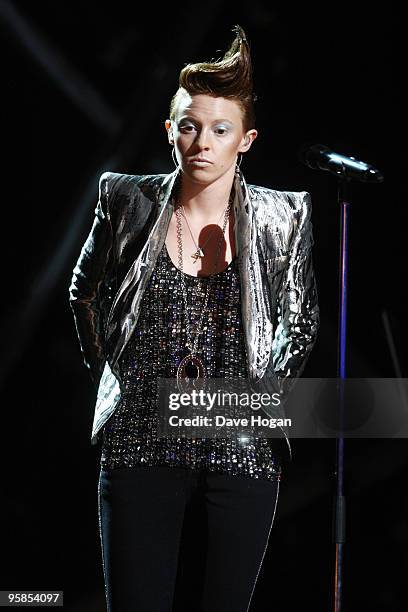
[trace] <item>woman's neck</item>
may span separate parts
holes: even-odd
[[[178,202],[182,204],[189,218],[198,223],[204,223],[214,222],[225,210],[228,204],[233,182],[228,176],[228,181],[220,179],[215,182],[205,186],[185,180],[185,176],[183,176],[178,196]]]

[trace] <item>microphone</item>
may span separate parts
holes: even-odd
[[[328,171],[338,176],[349,179],[365,182],[375,182],[373,183],[383,182],[384,178],[380,171],[368,163],[358,160],[354,157],[350,157],[334,152],[324,145],[320,144],[303,145],[298,152],[299,160],[311,169],[318,169]]]

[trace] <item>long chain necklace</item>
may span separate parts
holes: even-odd
[[[228,205],[225,211],[222,233],[218,242],[213,274],[208,277],[204,304],[201,310],[201,314],[194,340],[192,338],[188,313],[187,292],[183,270],[182,230],[181,223],[180,209],[176,209],[178,250],[178,262],[181,273],[181,281],[183,294],[187,341],[186,346],[190,352],[187,356],[182,359],[178,367],[176,377],[179,390],[183,391],[187,389],[192,379],[193,383],[198,378],[204,381],[207,377],[206,370],[202,357],[197,356],[200,351],[196,350],[205,312],[207,308],[210,289],[213,284],[213,280],[219,257],[221,246],[230,212],[232,203],[232,198],[231,196]],[[194,302],[195,293],[193,290],[193,304]]]

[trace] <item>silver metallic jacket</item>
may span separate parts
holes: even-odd
[[[173,189],[182,176],[178,167],[172,174],[130,175],[106,172],[99,179],[99,197],[92,226],[74,269],[69,290],[69,302],[72,309],[84,362],[97,389],[97,395],[91,439],[91,444],[96,444],[99,432],[118,404],[123,387],[117,363],[137,323],[143,294],[167,235],[168,226],[174,210]],[[308,192],[287,192],[247,184],[240,169],[236,167],[234,182],[235,247],[241,282],[242,313],[250,383],[255,392],[281,393],[281,414],[283,418],[285,399],[296,379],[301,373],[315,341],[319,325],[318,297],[312,262],[312,245],[311,198]],[[291,455],[287,430],[281,429]]]

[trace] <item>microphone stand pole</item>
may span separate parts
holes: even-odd
[[[336,484],[336,489],[333,502],[332,529],[332,540],[335,545],[335,558],[332,606],[334,612],[341,612],[343,577],[343,546],[345,542],[346,507],[343,488],[344,478],[344,418],[346,367],[346,325],[347,301],[348,247],[348,230],[350,207],[348,185],[352,178],[365,182],[378,183],[385,179],[378,169],[364,162],[339,154],[320,144],[302,146],[299,152],[300,161],[310,168],[328,171],[336,175],[338,179],[338,201],[340,208],[339,300],[338,339],[337,388],[338,392],[338,434],[336,438],[336,466],[335,470]]]
[[[332,533],[335,546],[335,559],[333,589],[333,612],[341,612],[343,577],[343,546],[345,542],[346,508],[343,486],[344,482],[344,440],[343,433],[344,411],[344,384],[346,377],[346,331],[347,297],[348,251],[348,232],[350,205],[347,186],[350,180],[344,172],[339,176],[338,189],[338,202],[340,206],[340,246],[339,267],[340,271],[339,282],[339,308],[338,331],[338,356],[337,373],[339,381],[339,434],[336,438],[336,490],[334,495]]]

